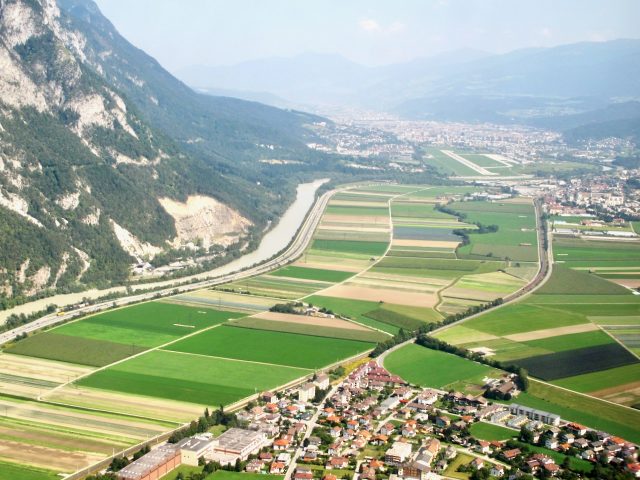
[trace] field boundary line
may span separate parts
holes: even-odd
[[[538,379],[534,377],[530,377],[530,380],[548,386],[581,396],[589,398],[593,400],[603,402],[608,404],[626,409],[632,411],[637,414],[640,411],[632,407],[613,402],[608,400],[593,396],[586,393],[580,392],[573,390]]]
[[[48,396],[52,394],[56,391],[85,378],[89,376],[112,367],[143,355],[163,348],[179,341],[189,338],[193,336],[222,326],[224,322],[191,333],[160,345],[129,356],[107,365],[100,367],[93,371],[79,376],[52,389],[36,398],[37,401],[41,401]]]
[[[312,368],[298,367],[287,365],[264,362],[239,359],[228,357],[223,357],[182,351],[168,350],[163,348],[158,351],[169,353],[173,353],[185,355],[216,359],[256,364],[262,365],[279,367],[283,367],[306,371],[311,372],[315,369]]]
[[[592,321],[591,321],[598,329],[602,331],[607,335],[613,340],[639,360],[640,360],[640,356],[631,350],[620,340],[614,336],[605,329],[600,325]]]
[[[388,198],[387,203],[389,222],[389,242],[386,250],[377,260],[369,265],[364,269],[356,273],[350,277],[340,282],[334,284],[328,287],[298,298],[297,301],[301,301],[311,296],[320,295],[327,290],[334,287],[340,286],[352,280],[357,277],[366,273],[377,265],[381,261],[385,258],[392,247],[393,237],[393,219],[391,211],[391,203],[398,198],[425,190],[433,188],[432,186],[429,186],[410,191],[392,196]]]

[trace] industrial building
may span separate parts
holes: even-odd
[[[198,466],[199,457],[205,457],[212,452],[216,442],[211,434],[201,434],[181,440],[177,445],[177,446],[180,451],[183,465]]]
[[[205,456],[206,459],[216,461],[223,465],[235,463],[238,459],[242,461],[246,460],[251,454],[258,453],[260,449],[268,444],[268,440],[265,434],[260,431],[247,430],[238,428],[231,428],[223,433],[214,441],[212,452]]]
[[[142,457],[136,460],[119,471],[117,475],[119,480],[157,480],[173,470],[181,464],[181,454],[179,449],[176,445],[166,444],[154,449]]]

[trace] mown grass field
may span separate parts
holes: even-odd
[[[415,344],[409,344],[389,354],[385,359],[384,366],[391,372],[398,375],[408,382],[425,387],[443,388],[455,382],[464,381],[490,374],[494,370],[489,367],[446,353],[429,349]]]
[[[561,379],[551,382],[556,385],[576,391],[584,393],[595,392],[599,390],[615,387],[640,380],[640,363],[634,364],[595,372]]]
[[[329,240],[315,239],[311,248],[314,250],[331,251],[367,255],[379,256],[384,254],[388,245],[386,242],[371,242],[347,240]]]
[[[559,414],[564,419],[581,423],[595,429],[599,429],[624,438],[635,443],[640,442],[640,429],[636,426],[640,425],[640,411],[624,407],[560,388],[534,380],[530,382],[530,387],[528,391],[519,395],[514,402],[542,410]]]
[[[55,480],[59,478],[56,472],[5,462],[0,461],[0,480]]]
[[[346,329],[304,324],[279,321],[273,321],[252,317],[247,317],[232,322],[229,326],[234,326],[240,328],[249,328],[259,330],[265,330],[324,337],[339,339],[354,340],[375,343],[389,339],[388,334],[372,330],[368,331]]]
[[[200,308],[161,302],[148,302],[99,314],[37,334],[20,341],[5,350],[11,353],[92,366],[104,366],[145,350],[174,340],[202,329],[225,322],[231,318],[242,317],[244,313],[216,310],[204,307]]]
[[[355,274],[352,272],[347,272],[336,270],[319,269],[313,268],[308,268],[297,266],[287,266],[270,273],[271,276],[304,279],[336,283],[343,281]]]
[[[623,287],[603,279],[593,274],[587,272],[574,270],[560,265],[554,265],[552,274],[548,281],[537,291],[538,294],[555,295],[624,295],[629,293],[627,289]]]
[[[313,369],[323,367],[375,347],[372,343],[341,339],[333,339],[322,337],[281,332],[237,328],[225,326],[203,332],[199,334],[177,342],[167,347],[167,350],[226,358]]]
[[[163,350],[150,352],[96,373],[79,381],[80,386],[145,396],[161,398],[212,406],[219,405],[227,405],[253,394],[257,391],[269,389],[289,382],[306,374],[309,370],[284,366],[270,365],[172,352]]]
[[[335,313],[349,318],[367,326],[384,331],[393,335],[399,331],[398,327],[370,318],[365,315],[368,312],[376,310],[380,305],[378,302],[370,301],[346,299],[324,296],[314,295],[304,299],[308,302],[314,305],[328,309]]]
[[[490,423],[482,422],[476,422],[471,425],[470,432],[473,437],[489,441],[503,441],[517,436],[518,432],[514,430]]]
[[[478,222],[486,226],[497,225],[499,230],[494,233],[469,233],[470,243],[457,249],[459,256],[468,256],[472,258],[487,257],[509,258],[515,261],[537,261],[537,243],[535,209],[532,204],[501,202],[495,202],[473,201],[474,202],[458,202],[451,204],[450,208],[466,215],[465,222],[472,223]]]

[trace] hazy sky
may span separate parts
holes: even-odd
[[[174,71],[182,67],[195,64],[215,65],[232,64],[251,59],[275,56],[290,56],[305,52],[338,53],[363,64],[375,65],[399,62],[461,48],[470,47],[497,53],[530,46],[549,46],[580,41],[640,37],[640,0],[257,0],[95,0],[103,12],[127,39],[156,58],[167,68]]]

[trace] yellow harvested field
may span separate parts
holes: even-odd
[[[62,451],[42,446],[30,445],[3,439],[0,439],[0,459],[5,460],[23,465],[30,465],[56,471],[71,473],[77,470],[95,463],[103,459],[103,455],[80,452],[76,452]]]
[[[332,287],[322,292],[323,296],[352,299],[391,303],[395,304],[420,307],[433,308],[438,302],[438,298],[436,294],[430,294],[389,289],[379,288],[375,288],[346,284]]]
[[[348,215],[328,214],[323,216],[323,222],[348,223],[356,223],[363,224],[371,226],[389,226],[389,216],[368,216]]]
[[[369,197],[373,196],[377,196],[382,198],[380,199],[386,199],[393,196],[395,194],[389,193],[380,192],[366,191],[362,191],[355,189],[347,189],[349,190],[345,190],[345,192],[350,194],[351,195],[361,195]]]
[[[640,399],[640,381],[636,381],[625,384],[609,388],[591,392],[589,392],[589,395],[603,399],[612,402],[629,406],[637,404]]]
[[[624,286],[630,288],[635,288],[633,289],[640,287],[640,280],[636,279],[609,279],[609,280],[622,286]]]
[[[403,282],[388,280],[383,280],[364,277],[358,277],[348,284],[376,288],[394,289],[398,291],[402,291],[431,294],[432,293],[436,293],[441,287],[432,285],[427,283],[413,282]]]
[[[504,336],[505,339],[517,342],[521,342],[541,339],[564,335],[594,331],[599,329],[598,326],[592,323],[581,324],[569,326],[549,329],[545,329],[510,335]]]
[[[394,239],[392,243],[392,247],[404,247],[445,248],[453,250],[459,245],[459,242],[447,241],[414,240],[410,239]]]
[[[4,374],[13,375],[52,382],[65,383],[80,376],[87,374],[94,370],[93,368],[25,356],[0,353],[0,371]]]
[[[45,400],[71,405],[99,409],[116,413],[121,413],[174,422],[186,422],[198,417],[202,412],[202,406],[184,402],[120,393],[69,385],[58,390],[49,396],[45,396]],[[160,434],[164,429],[160,426],[149,424],[140,424],[140,426]],[[128,425],[132,422],[128,420],[118,420],[118,424]],[[128,436],[135,436],[131,432]]]
[[[77,429],[85,429],[91,432],[120,437],[126,437],[134,439],[142,439],[159,434],[167,429],[163,426],[127,418],[106,417],[76,410],[60,408],[44,404],[29,402],[14,401],[10,399],[0,398],[0,409],[7,417],[37,424],[48,424]],[[100,408],[98,406],[89,404],[88,407]],[[189,419],[196,418],[193,414]],[[156,410],[156,414],[162,412]],[[125,405],[122,410],[126,409]],[[134,413],[130,411],[126,413]]]
[[[329,327],[349,330],[370,331],[370,329],[358,324],[336,318],[325,318],[302,315],[287,314],[274,312],[264,312],[254,316],[258,318],[266,320],[300,324],[304,325]]]

